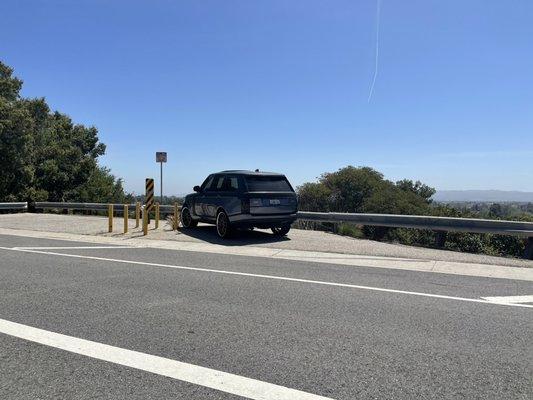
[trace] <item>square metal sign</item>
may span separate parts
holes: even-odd
[[[156,162],[166,163],[167,161],[167,152],[156,152]]]

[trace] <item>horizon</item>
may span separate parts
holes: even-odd
[[[14,68],[14,74],[25,82],[21,93],[27,97],[45,97],[53,109],[72,116],[73,122],[96,126],[107,150],[100,162],[123,180],[127,192],[144,193],[144,178],[153,177],[159,186],[159,166],[155,161],[155,151],[168,151],[168,162],[164,168],[165,195],[187,193],[211,172],[229,169],[261,169],[285,173],[295,187],[348,165],[372,167],[393,181],[404,179],[419,180],[439,190],[492,190],[533,192],[533,167],[533,151],[527,149],[533,127],[530,109],[533,103],[532,48],[533,27],[529,22],[533,4],[523,1],[510,4],[487,4],[482,1],[396,4],[382,0],[379,22],[379,41],[376,47],[376,0],[352,4],[343,0],[328,4],[318,1],[301,2],[235,3],[158,2],[144,8],[140,2],[49,1],[5,2],[2,7],[10,17],[0,28],[2,61]],[[367,101],[375,70],[375,52],[379,48],[377,74],[371,100]]]

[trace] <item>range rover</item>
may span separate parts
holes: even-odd
[[[267,172],[235,170],[229,170],[209,175],[201,185],[193,187],[194,193],[186,196],[180,215],[182,225],[185,230],[195,227],[200,222],[215,224],[218,235],[223,238],[227,237],[236,229],[248,229],[252,228],[271,229],[274,235],[283,236],[289,232],[291,225],[295,220],[298,206],[295,191],[287,179],[283,174]]]

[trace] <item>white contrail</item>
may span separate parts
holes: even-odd
[[[377,0],[377,4],[376,25],[376,40],[375,61],[375,65],[374,74],[369,94],[368,99],[368,103],[369,103],[372,97],[375,84],[378,72],[379,50],[379,40],[380,22],[380,18],[381,0]]]

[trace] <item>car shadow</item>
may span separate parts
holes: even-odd
[[[220,238],[217,234],[216,227],[212,225],[198,225],[197,227],[188,229],[180,228],[179,233],[206,242],[227,246],[237,246],[259,244],[278,243],[280,242],[291,241],[287,236],[278,237],[267,231],[253,230],[237,230],[233,232],[230,238],[226,239]]]

